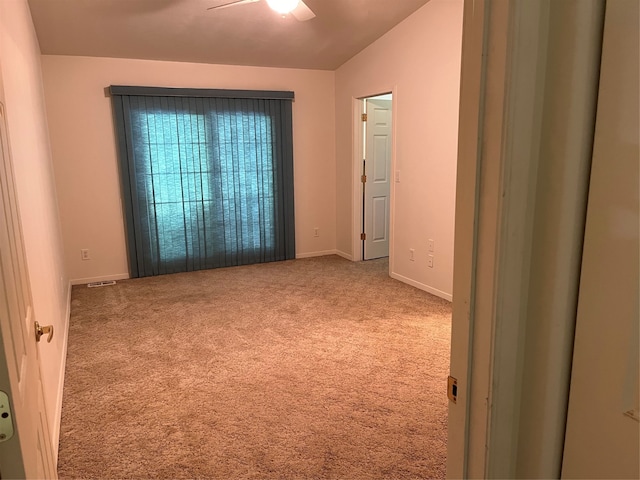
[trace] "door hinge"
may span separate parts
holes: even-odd
[[[364,123],[365,122],[367,121],[367,117],[368,117],[366,113],[364,113],[361,115],[361,119]]]
[[[448,377],[448,382],[447,395],[450,400],[454,403],[457,403],[457,379],[451,376]]]
[[[366,240],[366,233],[361,233],[361,237],[360,235],[361,240]]]
[[[361,181],[362,183],[366,183],[367,179],[367,176],[366,175],[362,175],[361,177]]]

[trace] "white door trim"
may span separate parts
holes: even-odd
[[[474,343],[481,332],[475,332],[474,310],[476,290],[476,267],[478,252],[478,215],[480,187],[481,144],[484,109],[484,99],[488,26],[488,6],[485,0],[464,0],[461,74],[458,151],[457,166],[455,222],[451,355],[450,372],[457,380],[457,403],[449,402],[447,457],[447,478],[469,478],[469,445],[471,441],[471,393],[473,372],[472,365]],[[483,431],[474,429],[474,444],[483,443]],[[479,409],[484,408],[480,399]],[[485,334],[484,342],[489,341]],[[488,365],[488,357],[484,360]]]
[[[359,178],[362,173],[362,161],[364,154],[362,135],[362,127],[361,116],[364,112],[364,103],[363,98],[352,97],[352,190],[353,194],[352,203],[352,260],[356,262],[362,261],[363,257],[362,250],[362,242],[359,235],[362,233],[363,217],[362,198],[363,200],[363,188]]]

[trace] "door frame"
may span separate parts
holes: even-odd
[[[464,8],[455,231],[451,374],[457,378],[457,403],[450,402],[447,478],[515,478],[519,438],[532,432],[520,429],[523,376],[532,372],[524,368],[523,355],[527,335],[538,333],[540,326],[529,320],[526,306],[530,292],[530,263],[534,233],[533,205],[549,194],[537,188],[537,168],[540,161],[542,100],[546,98],[547,39],[553,13],[549,11],[550,0],[531,2],[527,0],[465,0]],[[546,435],[564,434],[564,425],[553,418],[563,418],[562,406],[549,404],[548,418],[543,418],[535,428],[548,430]],[[538,379],[537,397],[528,400],[546,402],[545,393],[564,385],[568,397],[568,379],[548,375]],[[540,345],[555,358],[563,358],[563,364],[556,367],[570,372],[571,362],[565,345],[547,337]],[[571,219],[577,226],[580,222],[580,212],[570,186],[562,186],[552,192],[565,208],[573,202]],[[572,124],[565,137],[575,151],[591,148],[590,140],[579,125]],[[562,455],[563,444],[550,446],[537,468],[553,471]],[[562,274],[550,288],[569,292],[578,278],[575,273],[563,266]],[[558,226],[557,251],[576,249],[574,229],[568,233]],[[602,0],[582,3],[577,0],[573,4],[580,15],[581,26]],[[593,76],[574,75],[573,89],[584,92],[593,86]],[[572,73],[582,73],[588,60],[583,51],[579,59],[571,64]],[[567,314],[556,319],[568,333],[576,319]],[[565,165],[568,172],[580,173],[581,167],[575,154]],[[545,436],[540,434],[530,449],[544,448]]]
[[[462,45],[456,190],[454,251],[454,274],[453,278],[450,373],[457,381],[457,395],[456,404],[449,402],[448,418],[447,465],[447,478],[469,478],[469,455],[470,443],[482,443],[482,432],[472,439],[470,421],[472,376],[474,372],[472,363],[474,344],[483,333],[483,342],[490,341],[485,331],[475,325],[476,270],[478,247],[481,147],[483,133],[484,95],[487,65],[487,39],[489,28],[489,7],[484,0],[465,0],[463,10],[463,34]],[[484,366],[488,366],[488,359],[484,359]]]
[[[395,180],[397,139],[397,85],[386,87],[381,87],[371,92],[352,97],[352,177],[353,181],[352,188],[353,195],[352,200],[352,261],[358,262],[363,261],[364,253],[363,241],[359,238],[363,228],[364,213],[363,200],[364,190],[361,182],[362,164],[364,157],[363,145],[364,140],[361,117],[365,110],[364,101],[368,98],[390,93],[392,97],[392,139],[390,168],[391,174],[389,216],[389,272],[393,271],[394,225],[395,193]]]
[[[519,384],[523,373],[522,360],[527,317],[525,308],[528,291],[528,264],[525,260],[530,252],[533,221],[530,209],[536,194],[536,154],[540,140],[537,124],[540,114],[541,84],[544,49],[541,43],[548,18],[542,13],[543,3],[521,0],[498,1],[488,0],[465,0],[463,33],[459,141],[456,198],[451,373],[457,380],[457,403],[449,402],[449,435],[447,473],[448,478],[514,477],[520,398]]]

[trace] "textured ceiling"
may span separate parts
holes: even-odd
[[[42,54],[76,55],[177,61],[223,64],[325,69],[335,69],[429,1],[427,0],[304,0],[317,16],[303,23],[290,16],[283,17],[272,11],[264,1],[217,10],[207,10],[208,7],[223,4],[230,0],[29,0],[31,10]]]

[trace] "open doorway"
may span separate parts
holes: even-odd
[[[391,230],[392,183],[393,135],[393,94],[388,92],[358,99],[356,106],[358,110],[356,117],[360,122],[358,130],[360,137],[357,142],[358,146],[355,159],[356,167],[360,172],[359,178],[361,207],[356,227],[360,229],[359,242],[359,248],[354,250],[358,260],[368,260],[389,257]]]

